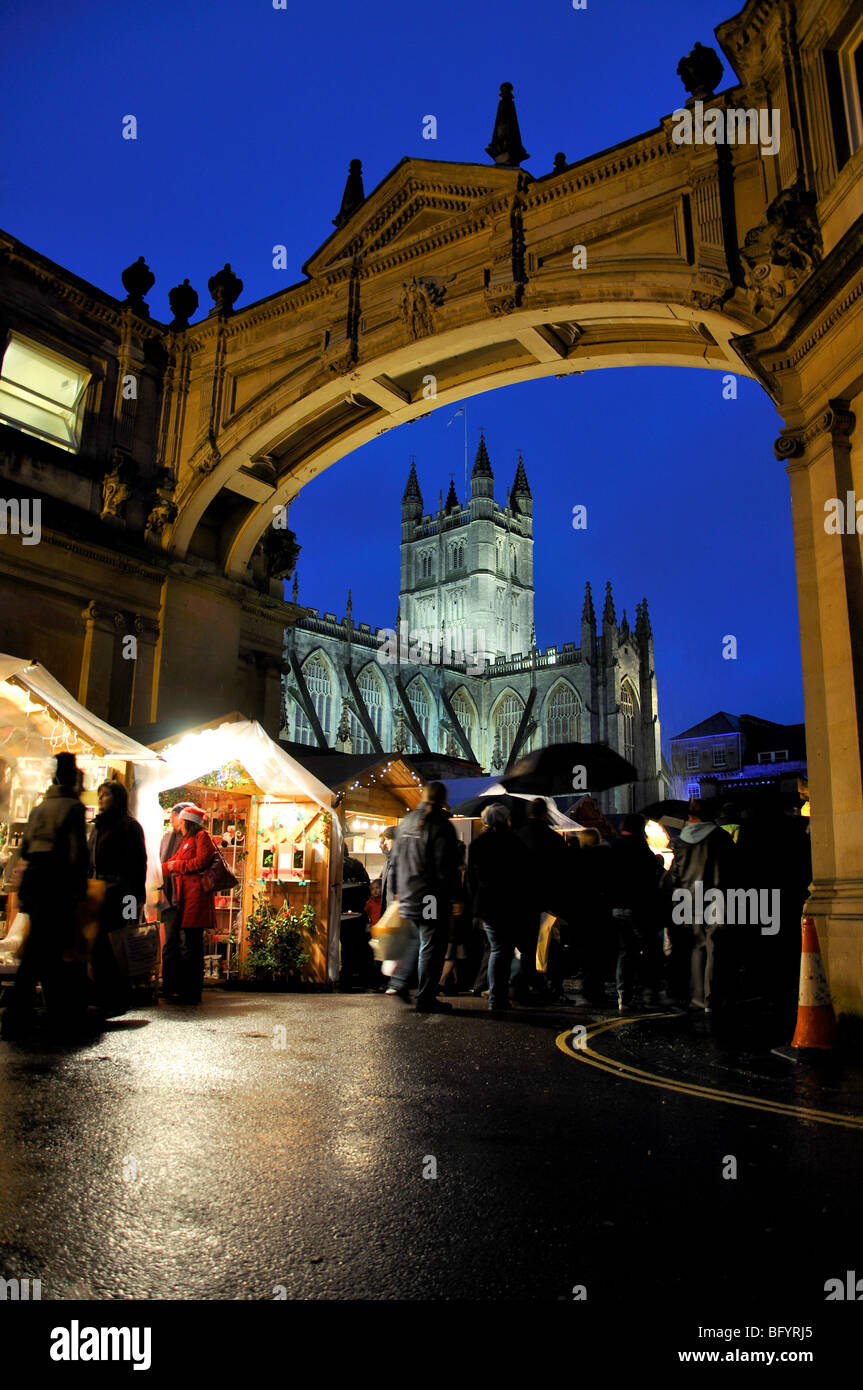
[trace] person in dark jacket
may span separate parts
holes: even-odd
[[[203,827],[206,813],[199,806],[185,806],[181,816],[183,839],[174,857],[162,864],[163,875],[171,875],[177,879],[176,897],[177,909],[176,926],[180,936],[180,958],[177,976],[178,996],[166,996],[174,1002],[197,1005],[201,1002],[204,960],[203,932],[215,928],[214,894],[205,890],[201,880],[202,873],[213,863],[216,852],[211,839]]]
[[[609,902],[610,841],[602,840],[598,828],[591,826],[580,831],[576,838],[577,848],[571,846],[576,892],[573,935],[582,973],[582,994],[586,1002],[602,1006],[606,1000],[606,981],[613,972],[616,953],[616,942],[612,950],[613,935]]]
[[[97,935],[92,951],[91,970],[94,1000],[106,1017],[117,1016],[129,1007],[128,981],[117,960],[110,938],[110,933],[125,926],[137,924],[145,902],[147,858],[143,828],[128,812],[128,793],[121,782],[113,780],[102,783],[97,792],[99,811],[90,829],[88,844],[91,877],[105,882],[106,886]]]
[[[691,1006],[711,1012],[724,1002],[723,996],[728,987],[728,958],[723,913],[714,914],[718,920],[703,921],[708,914],[698,907],[710,889],[726,890],[736,882],[736,848],[730,836],[715,823],[703,818],[701,801],[695,799],[690,802],[690,814],[675,847],[673,859],[665,880],[672,893],[672,919],[685,921],[692,933],[691,974]]]
[[[18,892],[20,909],[29,915],[31,924],[15,980],[12,1001],[4,1013],[2,1035],[10,1039],[26,1031],[34,1018],[37,981],[41,983],[46,1009],[52,1023],[65,1030],[76,1031],[86,1020],[83,962],[68,958],[76,955],[77,935],[76,910],[87,894],[88,863],[84,809],[79,796],[80,776],[73,754],[62,753],[57,756],[55,778],[28,819],[20,847],[23,871]]]
[[[177,884],[174,876],[164,875],[160,901],[161,918],[164,931],[164,940],[162,950],[162,991],[166,996],[180,993],[181,954],[179,929],[176,924],[177,912],[176,896]],[[170,861],[177,853],[184,837],[181,816],[183,811],[192,804],[184,801],[176,804],[170,811],[170,830],[163,835],[160,845],[160,864]]]
[[[424,785],[421,804],[400,823],[397,839],[394,892],[399,901],[401,917],[407,922],[411,941],[393,976],[387,994],[396,994],[410,1003],[408,981],[414,968],[418,968],[418,986],[415,1003],[418,1012],[451,1012],[452,1005],[436,997],[449,934],[450,917],[461,912],[458,838],[447,814],[447,792],[443,783],[435,781]]]
[[[525,915],[531,910],[527,900],[527,887],[531,864],[528,849],[511,828],[509,813],[505,805],[494,803],[483,809],[481,819],[488,829],[471,843],[468,858],[467,877],[475,915],[482,923],[490,944],[488,971],[490,1009],[495,1015],[510,1009],[509,984],[515,946],[522,935]]]
[[[384,859],[384,863],[381,875],[381,916],[385,913],[389,903],[390,882],[393,875],[395,846],[397,831],[397,826],[388,826],[382,831],[380,839],[380,846]]]
[[[370,881],[363,863],[349,854],[345,845],[343,863],[340,928],[340,962],[339,989],[349,993],[355,986],[361,989],[371,986],[374,963],[369,942],[369,919],[365,909],[370,893]]]
[[[646,1003],[651,1006],[658,1002],[662,964],[660,937],[663,903],[660,886],[663,869],[662,860],[651,851],[646,838],[646,818],[638,813],[625,816],[620,835],[609,847],[608,895],[618,946],[616,977],[619,1010],[622,1014],[635,1007],[637,989],[644,989]]]
[[[515,833],[527,848],[530,860],[528,876],[530,908],[525,912],[517,943],[521,958],[513,982],[515,993],[525,999],[528,989],[545,989],[545,981],[536,968],[537,944],[542,914],[549,913],[568,922],[571,910],[571,858],[564,840],[552,827],[547,804],[543,797],[537,797],[528,808],[526,824]],[[548,973],[552,996],[561,997],[563,993],[560,969],[551,967]]]

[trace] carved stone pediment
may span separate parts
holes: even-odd
[[[384,252],[396,252],[413,245],[430,244],[452,224],[463,225],[466,215],[475,212],[484,200],[511,194],[520,177],[531,179],[524,171],[465,163],[441,166],[425,160],[404,159],[366,199],[344,227],[338,229],[304,265],[303,272],[311,277],[322,275],[356,255],[360,247],[365,261]]]

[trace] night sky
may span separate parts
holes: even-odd
[[[403,155],[486,163],[500,82],[513,82],[529,172],[545,174],[559,149],[574,161],[652,127],[686,99],[676,63],[739,7],[731,0],[589,0],[588,11],[573,11],[571,1],[453,0],[407,6],[400,0],[273,8],[272,0],[175,0],[140,6],[50,1],[4,17],[4,156],[0,173],[0,226],[86,280],[122,298],[120,271],[142,253],[158,278],[148,300],[154,317],[168,322],[167,291],[188,275],[201,297],[200,317],[211,307],[205,282],[228,260],[245,283],[239,307],[301,280],[301,266],[331,232],[351,157],[362,157],[367,195]],[[771,445],[783,423],[761,387],[740,377],[737,401],[723,401],[720,373],[642,367],[509,387],[467,402],[471,461],[483,425],[502,502],[521,448],[534,496],[537,642],[579,641],[584,581],[591,579],[598,613],[610,578],[619,612],[647,596],[654,628],[663,740],[721,708],[789,722],[803,718],[788,481]],[[342,614],[351,587],[356,621],[393,625],[398,589],[399,502],[413,453],[428,511],[453,475],[463,491],[464,433],[450,406],[380,438],[314,481],[291,508],[300,545],[300,601]],[[588,506],[588,531],[571,529],[575,504]],[[722,660],[724,635],[738,637],[738,660]],[[421,139],[426,114],[438,117],[438,140]],[[288,270],[273,270],[273,247],[287,245]],[[136,142],[120,137],[128,113],[139,121]],[[734,82],[728,63],[721,88]]]

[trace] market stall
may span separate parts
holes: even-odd
[[[237,976],[242,968],[262,968],[261,925],[278,917],[303,936],[306,960],[299,977],[320,983],[338,974],[339,910],[343,842],[331,792],[267,735],[259,723],[234,715],[156,745],[162,761],[158,767],[138,767],[135,772],[135,813],[144,828],[148,849],[148,891],[161,884],[159,846],[169,823],[169,808],[181,800],[194,801],[206,814],[205,828],[217,839],[237,883],[233,890],[216,895],[216,930],[205,938],[206,978],[212,982]],[[279,974],[278,960],[271,965],[271,973]]]
[[[300,757],[303,766],[340,799],[339,812],[343,819],[348,852],[363,864],[371,881],[380,876],[384,866],[384,858],[380,846],[380,836],[387,826],[395,825],[420,803],[423,782],[407,762],[397,755],[377,756],[332,753]]]
[[[53,778],[57,753],[72,752],[83,775],[83,799],[88,822],[97,814],[97,787],[103,782],[116,778],[129,783],[132,765],[158,765],[159,754],[133,740],[88,711],[39,663],[0,653],[0,942],[13,925],[18,900],[9,876],[30,813]],[[10,946],[1,952],[6,963],[0,962],[0,975],[13,975],[15,967],[9,959],[18,955]]]

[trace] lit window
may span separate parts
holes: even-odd
[[[717,769],[725,768],[727,764],[727,756],[725,747],[718,747],[713,749],[713,767]]]
[[[696,750],[686,752],[686,766],[687,770],[697,770],[699,767],[699,752]]]
[[[0,373],[0,420],[25,432],[50,441],[70,451],[79,449],[84,396],[91,374],[84,369],[26,339],[12,333],[4,356]]]
[[[635,753],[635,723],[636,701],[631,686],[625,681],[621,688],[620,706],[623,719],[623,745],[622,752],[625,759],[634,763]]]
[[[575,691],[567,684],[558,684],[548,701],[546,716],[547,743],[557,743],[579,741],[581,736],[580,723],[580,705]]]
[[[508,761],[518,729],[520,725],[524,709],[524,702],[515,693],[507,693],[501,700],[497,707],[494,718],[494,733],[499,746],[503,764]]]

